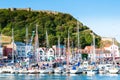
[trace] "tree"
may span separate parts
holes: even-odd
[[[35,31],[36,24],[38,24],[38,30],[39,42],[40,46],[45,46],[46,42],[46,38],[45,36],[46,30],[48,31],[49,35],[49,42],[50,46],[57,44],[57,37],[60,36],[60,43],[64,45],[67,40],[68,35],[68,31],[69,29],[70,39],[70,45],[72,41],[73,43],[74,41],[74,45],[77,45],[77,21],[74,17],[69,14],[57,12],[57,13],[52,12],[48,11],[48,12],[46,11],[42,12],[44,11],[39,12],[35,11],[30,11],[20,10],[12,11],[5,9],[0,9],[0,19],[1,29],[2,33],[8,36],[11,36],[11,31],[13,26],[14,28],[14,32],[15,40],[24,42],[25,36],[25,30],[26,26],[28,26],[29,34],[28,32],[29,39],[30,39],[32,35],[32,31]],[[88,27],[84,25],[80,22],[79,21],[80,40],[80,44],[82,48],[83,48],[88,45],[91,45],[92,41],[92,36],[90,35],[91,31]],[[96,44],[98,48],[100,44],[100,38],[97,34],[96,37]]]

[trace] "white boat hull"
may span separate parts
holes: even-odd
[[[91,70],[88,70],[87,73],[88,77],[89,76],[95,75],[95,72]]]
[[[118,69],[109,69],[109,73],[113,74],[117,74],[118,73]]]

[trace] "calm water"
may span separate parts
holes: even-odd
[[[72,75],[74,74],[70,75],[61,75],[49,74],[51,75],[47,74],[0,74],[0,80],[120,80],[120,75],[114,74],[115,75],[108,74],[110,75],[99,75],[99,74],[94,76],[90,76],[79,74],[81,75]]]

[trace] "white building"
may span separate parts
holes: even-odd
[[[39,61],[47,59],[46,58],[46,54],[44,50],[44,48],[37,48],[37,55],[36,53],[38,60],[39,58]]]
[[[48,61],[49,59],[50,61],[54,59],[54,56],[55,52],[53,48],[49,48],[49,49],[46,54],[47,54]]]
[[[111,51],[110,52],[110,54],[105,56],[110,57],[114,57],[112,56],[116,57],[120,57],[119,48],[118,46],[113,44],[114,45],[108,46],[110,47],[106,47],[103,49]]]
[[[39,60],[52,60],[54,57],[55,52],[53,48],[49,48],[47,51],[46,48],[38,48],[37,50],[37,54],[35,55],[37,55]]]

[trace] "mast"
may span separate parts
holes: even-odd
[[[14,64],[14,30],[12,26],[12,61]]]
[[[46,47],[49,48],[49,43],[47,30],[46,31]]]
[[[2,33],[1,31],[0,38],[0,48],[2,48]]]
[[[67,71],[69,68],[69,60],[70,50],[69,37],[69,29],[68,32],[68,38],[67,49],[68,47],[67,52]]]
[[[4,56],[3,55],[3,51],[2,44],[2,33],[1,31],[0,38],[0,57]]]
[[[2,32],[1,23],[0,26],[1,31],[0,36],[0,48],[2,48]]]
[[[96,56],[95,45],[95,35],[92,33],[91,33],[93,37],[93,61],[96,62]]]
[[[60,44],[60,35],[58,38],[58,46],[59,54],[59,58],[61,55]]]
[[[47,52],[48,52],[49,47],[49,43],[47,30],[46,31],[46,50],[47,60],[47,62],[49,57]]]
[[[26,25],[26,46],[28,43],[28,27]]]
[[[113,64],[114,62],[116,66],[115,57],[115,38],[112,38],[113,44],[112,50],[114,51],[112,51],[113,57]]]
[[[38,63],[39,59],[38,50],[39,46],[38,33],[38,25],[36,25],[36,30],[35,43],[35,47],[36,57],[38,59],[36,59]]]
[[[26,25],[26,47],[25,45],[26,49],[25,48],[26,58],[27,56],[27,51],[28,39],[28,27]]]
[[[78,44],[77,42],[78,46],[77,45],[78,49],[78,54],[80,55],[80,59],[81,57],[80,45],[80,41],[79,28],[79,22],[77,20],[77,32]]]
[[[77,48],[78,46],[78,52],[79,50],[79,43],[80,45],[79,40],[79,22],[77,20],[77,32],[78,40],[78,44]]]
[[[73,42],[72,40],[72,48],[71,46],[72,50],[72,58],[76,57],[75,56],[74,53],[74,49]]]

